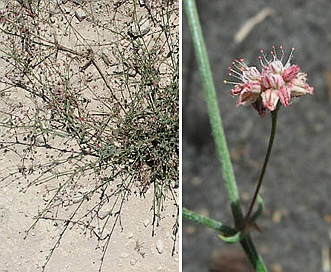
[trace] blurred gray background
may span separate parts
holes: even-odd
[[[223,79],[227,78],[228,68],[234,58],[243,57],[250,64],[258,64],[259,49],[270,51],[272,45],[284,45],[286,57],[292,47],[296,48],[293,63],[300,65],[302,70],[308,74],[308,81],[315,89],[315,94],[302,97],[289,107],[280,109],[278,120],[278,129],[270,162],[265,176],[262,194],[267,209],[258,221],[263,233],[253,233],[253,238],[269,269],[274,272],[319,271],[327,272],[323,268],[330,256],[322,256],[322,249],[330,249],[331,210],[331,86],[327,82],[331,76],[331,0],[302,1],[220,0],[202,1],[197,3],[210,60],[225,130],[243,205],[247,208],[253,192],[266,151],[271,122],[269,114],[262,119],[252,107],[236,107],[236,99],[228,95],[232,85],[222,84]],[[232,225],[232,219],[219,165],[214,146],[193,50],[184,10],[183,12],[183,206],[220,220],[228,225]],[[207,271],[222,259],[223,255],[239,255],[243,252],[238,245],[226,245],[211,231],[183,219],[183,272]],[[234,37],[245,23],[266,8],[271,8],[274,13],[255,26],[246,38],[239,44],[234,41]]]

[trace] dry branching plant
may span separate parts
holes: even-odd
[[[1,166],[8,174],[1,177],[1,187],[16,182],[24,192],[32,186],[40,186],[43,190],[44,208],[38,211],[32,229],[41,220],[51,220],[61,228],[61,232],[46,261],[45,266],[58,246],[65,232],[74,227],[80,227],[83,233],[96,235],[103,253],[100,268],[116,225],[121,225],[121,211],[132,193],[136,193],[143,197],[147,190],[154,190],[154,203],[152,207],[153,233],[161,218],[164,200],[169,198],[178,209],[177,197],[179,152],[178,133],[179,128],[178,81],[179,13],[176,1],[109,1],[20,0],[16,1],[5,1],[0,16],[0,70],[0,130],[1,136],[0,149],[4,155],[15,156],[15,161]],[[173,225],[173,240],[178,236],[178,213]]]

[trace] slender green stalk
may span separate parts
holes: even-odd
[[[182,212],[183,217],[189,220],[198,224],[201,224],[205,226],[218,232],[222,232],[222,234],[230,236],[235,235],[237,231],[236,230],[232,228],[222,224],[221,222],[214,220],[202,215],[185,208],[184,209],[183,207]]]
[[[194,46],[198,64],[203,86],[203,88],[211,125],[214,139],[219,159],[220,159],[222,168],[223,176],[227,189],[228,196],[231,203],[232,211],[234,215],[235,225],[238,229],[240,227],[243,219],[243,215],[241,209],[239,201],[239,195],[227,145],[225,137],[221,118],[219,109],[210,67],[198,16],[195,1],[191,0],[183,1],[185,8]]]
[[[243,230],[245,230],[250,220],[254,205],[258,196],[263,180],[264,175],[268,164],[272,149],[275,136],[276,132],[277,120],[277,114],[279,110],[280,106],[280,102],[272,113],[271,111],[271,117],[272,121],[271,130],[268,146],[267,151],[263,165],[257,184],[251,203],[248,211],[245,217],[243,226]]]
[[[188,21],[193,42],[200,74],[202,79],[203,89],[205,96],[213,134],[216,145],[218,155],[221,162],[222,170],[228,195],[231,205],[232,213],[234,218],[235,228],[239,230],[244,220],[242,211],[240,206],[239,195],[227,146],[218,105],[210,67],[206,50],[200,24],[196,5],[194,0],[184,0],[183,2]],[[261,258],[258,254],[252,241],[249,233],[244,233],[240,242],[252,264],[256,272],[266,272],[267,270]]]
[[[264,264],[262,259],[259,255],[250,236],[248,235],[242,238],[240,242],[247,256],[256,272],[269,272]]]

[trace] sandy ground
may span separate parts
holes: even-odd
[[[269,51],[272,45],[278,46],[283,44],[287,55],[292,47],[296,48],[294,60],[308,75],[308,81],[315,89],[315,95],[303,97],[286,109],[280,109],[278,120],[278,128],[273,151],[264,182],[262,195],[266,206],[265,214],[258,221],[263,233],[253,233],[256,244],[270,271],[305,272],[328,271],[330,243],[329,239],[331,206],[330,198],[331,184],[330,160],[331,156],[330,133],[331,129],[330,84],[330,64],[331,32],[330,1],[325,0],[311,1],[218,1],[197,1],[204,34],[210,59],[225,130],[243,205],[246,209],[249,204],[265,153],[270,129],[270,117],[261,118],[251,107],[235,107],[236,100],[228,94],[232,86],[222,84],[222,80],[227,78],[228,69],[233,59],[243,57],[249,64],[258,64],[257,58],[261,49]],[[190,39],[188,27],[184,15],[183,38],[183,127],[183,206],[201,212],[232,226],[232,220],[219,165],[215,152],[201,87],[198,71],[193,57],[194,53]],[[227,245],[220,241],[214,232],[184,221],[183,246],[183,272],[209,271],[212,263],[225,259],[224,254],[231,251],[233,256],[243,255],[240,246]],[[254,26],[251,32],[238,44],[235,40],[235,36],[244,25],[265,8],[271,8],[274,13]]]
[[[153,194],[150,190],[143,199],[138,196],[131,196],[124,207],[121,222],[122,227],[117,226],[109,246],[103,266],[103,271],[178,271],[178,255],[171,255],[173,245],[172,232],[173,219],[172,215],[176,212],[170,203],[166,204],[165,217],[156,231],[156,235],[152,238],[151,209]],[[0,212],[0,220],[1,258],[0,271],[40,271],[45,262],[45,258],[57,239],[60,229],[51,222],[41,221],[35,229],[24,239],[26,230],[32,225],[35,212],[43,205],[43,201],[38,197],[42,191],[37,187],[32,188],[25,193],[20,193],[16,186],[6,186],[0,190],[1,199]],[[52,257],[45,271],[98,271],[100,263],[101,253],[96,237],[90,233],[84,234],[80,228],[74,228],[66,234]]]
[[[39,221],[36,227],[31,230],[26,237],[26,232],[34,222],[34,217],[45,205],[45,185],[31,186],[24,193],[21,188],[29,182],[29,178],[22,175],[15,175],[5,178],[12,173],[16,173],[21,164],[19,155],[14,152],[3,152],[0,157],[1,178],[6,181],[0,184],[0,271],[42,271],[42,268],[51,249],[55,244],[61,232],[61,226],[54,221]],[[124,200],[119,224],[116,225],[102,264],[102,271],[178,271],[178,236],[174,236],[173,229],[176,218],[177,210],[172,200],[166,199],[159,226],[155,228],[152,223],[153,217],[152,210],[154,193],[151,187],[143,197],[139,196],[139,188],[135,190]],[[94,234],[82,229],[78,225],[72,226],[64,235],[46,267],[45,271],[99,271],[102,254],[101,246]],[[90,11],[89,1],[58,1],[65,10],[65,16],[70,17],[75,30],[90,41],[94,41],[100,44],[112,43],[113,35],[105,30],[96,32],[85,17],[80,21],[74,13],[79,9]],[[100,7],[94,10],[95,19],[102,21],[117,17],[117,27],[128,30],[132,22],[128,14],[133,4],[129,1],[97,1]],[[116,58],[112,58],[109,51],[104,51],[104,46],[94,48],[104,69],[109,73],[114,72],[116,65],[107,66],[107,62],[102,56],[102,52],[108,54],[111,63],[117,62]],[[22,101],[27,108],[30,102],[21,91],[4,95],[17,102]],[[62,45],[79,50],[81,45],[74,40],[61,37],[60,41]],[[60,25],[63,20],[58,15],[55,4],[52,18],[55,26]],[[7,133],[5,128],[1,128],[2,141],[6,142],[14,136]],[[147,7],[142,7],[137,4],[138,12],[147,18],[149,13]],[[6,63],[0,59],[0,72],[4,73],[6,69]],[[47,153],[41,151],[37,157],[42,161]],[[89,184],[88,176],[84,178],[79,182]],[[0,10],[5,8],[5,1],[0,1]],[[57,34],[61,35],[61,28],[55,28]],[[114,5],[118,4],[119,10],[114,11]],[[87,71],[87,76],[94,73]],[[96,80],[95,85],[102,84]],[[2,84],[1,91],[6,87]],[[107,17],[105,12],[109,12]]]

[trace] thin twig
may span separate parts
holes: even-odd
[[[93,55],[91,59],[93,65],[94,65],[97,70],[102,78],[107,87],[110,91],[113,97],[119,105],[124,112],[126,112],[126,111],[123,106],[118,100],[113,92],[113,90],[112,89],[109,81],[97,63]]]
[[[264,20],[269,16],[273,14],[274,10],[270,8],[266,8],[260,11],[260,12],[250,19],[241,27],[237,33],[234,38],[235,43],[239,44],[243,42],[245,38],[246,38],[253,29],[253,28]]]

